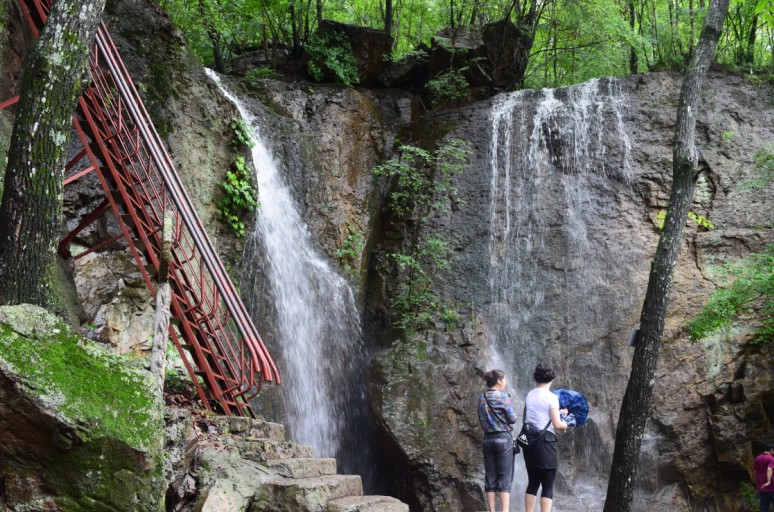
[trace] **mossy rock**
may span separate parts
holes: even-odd
[[[163,407],[151,374],[136,364],[74,334],[54,316],[37,306],[23,305],[0,307],[0,431],[12,432],[0,447],[0,479],[28,482],[28,489],[6,497],[20,510],[43,502],[55,504],[58,509],[72,511],[158,511],[163,509]]]

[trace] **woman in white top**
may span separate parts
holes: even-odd
[[[555,429],[567,429],[568,425],[560,417],[560,412],[567,414],[565,410],[560,411],[558,397],[549,390],[555,378],[555,372],[548,364],[539,363],[535,369],[533,376],[537,385],[527,396],[525,400],[525,422],[539,430],[545,430],[538,441],[523,451],[528,475],[528,484],[525,495],[525,512],[533,512],[535,507],[538,489],[542,487],[540,505],[541,512],[550,512],[552,508],[553,494],[553,485],[558,465],[556,443]]]

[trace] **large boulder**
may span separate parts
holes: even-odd
[[[0,307],[0,466],[0,486],[4,491],[4,504],[10,511],[35,510],[157,512],[163,509],[163,410],[158,389],[152,376],[142,368],[69,331],[64,324],[41,308],[28,305]]]
[[[358,70],[359,78],[359,85],[367,87],[377,85],[379,76],[387,67],[389,57],[391,53],[392,40],[385,31],[359,26],[346,24],[329,20],[321,20],[317,32],[320,36],[329,33],[337,33],[343,35],[350,44]]]
[[[531,38],[509,20],[502,20],[474,29],[465,27],[452,29],[448,28],[438,32],[433,39],[430,54],[430,71],[433,76],[437,76],[449,70],[459,70],[473,89],[482,88],[485,96],[496,90],[510,90],[523,82],[532,42]]]

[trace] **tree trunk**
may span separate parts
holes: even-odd
[[[168,279],[169,263],[172,258],[171,251],[173,237],[174,213],[167,211],[164,216],[162,235],[163,244],[160,256],[156,295],[156,309],[153,341],[150,362],[150,370],[156,379],[159,395],[163,398],[165,375],[167,341],[169,337],[170,310],[171,298],[171,289]]]
[[[753,67],[755,58],[755,45],[757,33],[758,21],[758,15],[753,15],[752,21],[750,29],[748,33],[747,42],[747,46],[745,54],[745,60],[744,64],[748,66]]]
[[[295,4],[292,0],[289,7],[290,18],[291,18],[292,41],[291,56],[295,58],[300,57],[302,53],[300,32],[301,28],[296,9]]]
[[[392,0],[385,0],[385,31],[390,39],[392,37],[393,15],[393,4]]]
[[[198,4],[200,14],[206,33],[212,44],[213,49],[214,67],[218,73],[225,73],[225,68],[222,51],[220,43],[222,38],[213,21],[213,17],[210,12],[206,3],[204,0],[199,0]]]
[[[650,409],[655,376],[674,268],[678,255],[698,173],[698,152],[695,146],[695,130],[702,83],[715,54],[717,44],[730,0],[713,0],[710,5],[698,45],[695,50],[681,89],[677,115],[673,153],[673,180],[667,215],[653,262],[640,322],[640,336],[635,348],[630,377],[623,399],[616,434],[615,446],[604,512],[631,512],[642,439]]]
[[[480,5],[480,0],[474,0],[472,8],[470,20],[469,24],[473,27],[477,27],[481,25],[478,20]]]
[[[54,306],[57,302],[52,290],[56,261],[56,251],[62,219],[62,195],[67,146],[72,128],[72,117],[79,98],[88,81],[87,68],[88,58],[106,0],[56,0],[39,40],[29,56],[22,81],[20,99],[10,142],[3,197],[0,203],[0,282],[0,304],[32,303],[45,307]]]
[[[638,70],[638,60],[637,51],[636,47],[632,45],[630,48],[630,55],[629,62],[630,74],[637,74]],[[630,27],[633,34],[636,26],[636,13],[634,4],[633,0],[628,0],[629,20]]]

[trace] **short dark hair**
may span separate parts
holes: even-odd
[[[769,443],[765,443],[763,446],[763,451],[765,452],[769,452],[774,451],[774,443],[770,442]]]
[[[499,369],[492,369],[484,374],[484,378],[488,387],[492,387],[496,385],[499,380],[505,376],[504,372]]]
[[[535,381],[539,384],[548,383],[554,380],[556,376],[555,372],[549,364],[539,363],[536,367],[533,373],[533,377]]]

